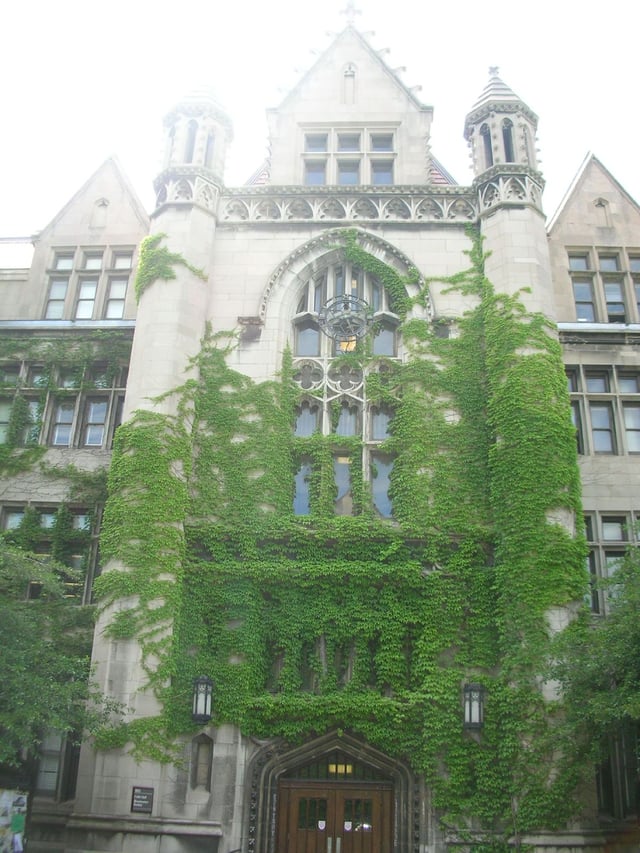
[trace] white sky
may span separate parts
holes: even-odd
[[[153,206],[152,179],[159,169],[162,146],[162,118],[180,98],[196,87],[213,86],[234,122],[235,137],[227,165],[226,184],[244,184],[266,155],[265,109],[278,103],[330,41],[327,32],[344,28],[346,0],[103,0],[5,0],[2,14],[0,172],[0,236],[28,235],[43,228],[108,155],[116,155],[148,210]],[[462,133],[465,116],[487,82],[489,65],[499,65],[501,78],[539,115],[540,164],[547,180],[544,209],[551,216],[589,149],[593,151],[633,197],[640,200],[638,76],[638,37],[640,9],[632,0],[610,0],[605,4],[587,0],[446,0],[357,0],[359,30],[376,32],[369,38],[375,49],[391,48],[384,60],[392,67],[407,66],[402,76],[408,86],[422,85],[418,97],[435,108],[432,151],[460,184],[470,183],[469,157]]]

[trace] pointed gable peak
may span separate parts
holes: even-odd
[[[418,110],[432,111],[432,107],[424,104],[416,95],[416,91],[419,87],[412,88],[406,85],[398,73],[407,69],[392,69],[382,58],[384,51],[374,49],[364,33],[357,29],[353,21],[353,16],[361,13],[350,3],[344,11],[347,16],[347,24],[340,32],[336,33],[328,46],[320,55],[314,63],[298,82],[285,96],[276,110],[283,108],[296,98],[304,89],[307,83],[329,64],[335,55],[348,50],[349,44],[364,52],[370,59],[393,83]]]

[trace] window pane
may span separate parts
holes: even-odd
[[[132,252],[115,252],[113,260],[113,267],[116,269],[130,269],[132,265]]]
[[[307,437],[313,435],[317,428],[318,420],[318,407],[309,404],[305,402],[299,408],[294,431],[295,436],[300,437]]]
[[[375,185],[393,185],[393,161],[376,161],[371,161],[371,183]]]
[[[611,411],[609,404],[596,404],[592,403],[590,406],[592,429],[593,441],[595,452],[614,452],[614,446]]]
[[[616,272],[620,269],[617,255],[612,255],[608,256],[602,255],[599,258],[599,264],[601,272]]]
[[[638,393],[640,389],[638,374],[618,374],[618,385],[621,393],[630,394]]]
[[[311,473],[311,464],[308,462],[303,462],[295,475],[294,482],[295,487],[293,505],[293,510],[295,515],[308,515],[310,512],[310,491],[309,484]]]
[[[607,373],[586,373],[586,385],[587,391],[595,393],[609,392],[609,378]]]
[[[360,184],[360,165],[359,161],[338,161],[338,184],[344,186],[352,186]]]
[[[611,541],[620,541],[626,539],[625,530],[625,518],[619,518],[603,517],[602,522],[602,536],[604,540]]]
[[[334,507],[336,515],[353,515],[353,502],[351,490],[350,465],[350,461],[349,457],[335,457],[333,463],[336,492],[336,497]]]
[[[589,262],[587,254],[580,254],[576,255],[569,255],[569,266],[570,270],[575,271],[583,271],[589,269]]]
[[[374,355],[395,356],[395,331],[388,325],[383,324],[374,336],[372,350]]]
[[[305,151],[310,152],[326,152],[328,149],[328,134],[324,133],[317,134],[305,134]]]
[[[640,406],[625,404],[623,408],[627,447],[627,451],[635,453],[640,452]]]
[[[393,133],[377,133],[375,134],[371,134],[371,150],[374,152],[378,152],[393,151]]]
[[[338,151],[347,152],[353,151],[357,152],[360,151],[360,133],[338,133]]]
[[[393,460],[376,455],[372,458],[371,473],[371,483],[373,504],[375,509],[380,516],[386,518],[391,517],[392,511],[391,501],[389,497],[390,478],[393,467]]]
[[[296,326],[296,355],[301,356],[314,356],[319,355],[320,349],[320,333],[319,329],[315,324],[309,323],[304,323]]]
[[[71,270],[73,267],[73,253],[69,253],[65,254],[56,254],[54,262],[54,268],[58,270]]]
[[[609,322],[624,322],[625,318],[625,310],[622,289],[622,284],[619,282],[605,282],[604,287],[607,312]]]
[[[371,424],[371,438],[374,440],[385,440],[389,435],[389,426],[391,419],[391,414],[383,409],[376,409],[372,409]]]
[[[326,163],[323,161],[305,161],[305,185],[310,186],[326,185]]]
[[[343,403],[340,408],[339,416],[336,428],[336,434],[342,436],[352,436],[356,435],[357,429],[357,409],[354,407],[350,407],[348,403]]]
[[[85,446],[101,446],[104,440],[104,436],[108,405],[106,400],[93,400],[86,403],[86,421],[84,442]]]
[[[576,308],[576,312],[578,321],[587,322],[591,322],[595,321],[595,314],[593,301],[592,286],[591,281],[574,281],[573,285]]]
[[[87,253],[84,257],[84,269],[91,270],[100,270],[102,267],[102,253],[98,254],[91,254]]]

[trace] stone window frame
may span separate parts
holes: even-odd
[[[342,126],[327,126],[313,125],[301,127],[302,138],[300,146],[302,162],[301,169],[301,183],[307,187],[322,186],[340,187],[346,189],[364,186],[393,186],[396,181],[396,164],[398,153],[398,126],[391,124],[348,125]],[[374,180],[375,163],[384,166],[391,179],[388,183]],[[358,183],[340,182],[340,175],[352,177],[354,165],[358,164]],[[359,148],[344,145],[344,140],[354,140],[359,139]],[[390,137],[391,143],[386,147],[375,141]],[[316,179],[322,171],[324,175],[324,182],[310,180],[312,174]],[[319,140],[326,140],[323,144]]]

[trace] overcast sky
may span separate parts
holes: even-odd
[[[185,93],[204,85],[213,87],[233,120],[235,137],[227,165],[226,184],[242,185],[266,157],[265,108],[275,106],[329,44],[330,34],[344,28],[346,0],[173,0],[56,0],[5,0],[2,16],[3,45],[0,54],[2,90],[2,131],[0,135],[0,236],[28,235],[43,228],[108,155],[116,155],[148,210],[153,206],[152,179],[159,170],[162,147],[162,118]],[[526,3],[513,0],[358,0],[357,25],[376,49],[391,48],[385,59],[391,67],[407,66],[401,77],[410,86],[421,85],[420,99],[435,108],[432,151],[460,184],[470,183],[469,157],[462,133],[465,116],[487,82],[489,65],[499,65],[501,78],[538,114],[541,166],[547,180],[544,209],[551,216],[588,151],[593,151],[633,197],[640,200],[638,76],[639,7],[631,0],[610,0],[604,5],[575,0],[540,0]]]

